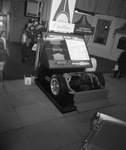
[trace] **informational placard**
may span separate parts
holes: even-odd
[[[88,67],[92,67],[91,61],[89,55],[86,45],[85,40],[84,42],[83,36],[70,34],[60,33],[54,33],[50,32],[46,37],[45,42],[44,49],[45,47],[44,54],[43,63],[46,67],[52,69],[50,68],[64,69],[68,68],[72,69],[73,68],[79,70]]]
[[[94,30],[95,28],[94,27],[90,27],[89,25],[89,27],[82,25],[78,24],[75,24],[74,33],[86,35],[93,35],[94,34]]]
[[[66,39],[66,41],[70,57],[71,60],[76,60],[74,61],[79,60],[90,60],[89,56],[85,42],[81,39]]]
[[[49,26],[49,31],[52,31],[62,33],[73,33],[74,31],[74,24],[66,23],[59,22],[55,21],[50,21]]]

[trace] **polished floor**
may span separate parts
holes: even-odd
[[[82,142],[89,132],[90,130],[90,126],[93,115],[97,112],[101,112],[108,115],[115,117],[122,120],[126,121],[126,78],[119,79],[115,79],[111,78],[109,73],[104,74],[106,82],[106,86],[109,90],[108,98],[114,105],[108,107],[100,108],[93,110],[81,112],[75,111],[63,114],[56,107],[38,87],[34,82],[30,85],[25,85],[23,79],[13,80],[5,80],[3,85],[0,86],[0,150],[79,150]]]

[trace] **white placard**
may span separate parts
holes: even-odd
[[[49,31],[53,31],[63,33],[73,33],[74,32],[74,28],[75,24],[65,23],[58,22],[54,21],[50,21],[49,27]]]
[[[85,45],[84,41],[80,39],[78,40],[70,39],[66,39],[66,41],[69,53],[71,60],[90,60],[86,45]]]

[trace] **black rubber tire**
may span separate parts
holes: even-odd
[[[67,84],[65,79],[62,75],[58,74],[56,74],[52,76],[50,82],[50,89],[52,94],[54,98],[59,99],[63,99],[64,98],[67,93],[68,95],[68,91]]]

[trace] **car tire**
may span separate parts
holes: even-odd
[[[63,99],[68,92],[67,84],[65,79],[62,75],[58,74],[56,74],[52,76],[50,82],[50,89],[52,94],[54,98],[59,99]]]

